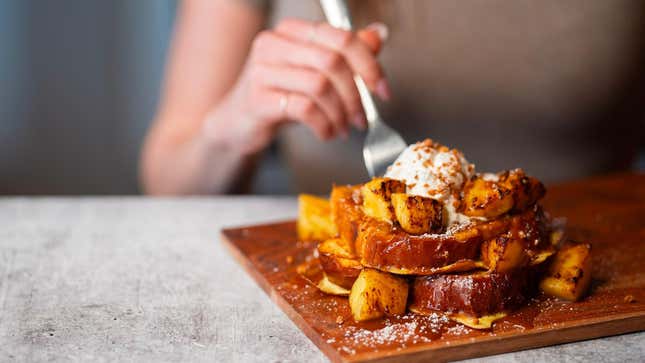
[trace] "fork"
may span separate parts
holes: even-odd
[[[370,177],[380,176],[384,174],[387,168],[399,155],[407,146],[403,138],[394,130],[385,124],[379,113],[373,98],[364,81],[359,75],[354,75],[354,81],[358,90],[368,124],[368,130],[363,149],[364,162]],[[320,0],[321,6],[330,25],[345,30],[352,31],[352,26],[351,19],[347,5],[344,0]]]

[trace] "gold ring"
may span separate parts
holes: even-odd
[[[286,93],[285,93],[280,97],[279,104],[280,111],[285,118],[287,115],[287,109],[289,101],[289,95]]]
[[[311,43],[315,42],[317,35],[317,29],[318,29],[317,25],[313,25],[310,29],[307,36],[307,40],[310,44]]]

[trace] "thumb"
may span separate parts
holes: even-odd
[[[375,54],[379,53],[381,49],[383,44],[387,39],[389,31],[386,25],[380,22],[376,22],[369,25],[363,29],[358,31],[357,34],[358,38]]]

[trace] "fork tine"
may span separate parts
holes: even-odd
[[[395,131],[386,125],[380,117],[374,101],[363,79],[359,76],[355,75],[354,80],[358,90],[368,123],[369,130],[365,142],[363,149],[364,160],[367,170],[371,177],[384,174],[388,165],[390,165],[407,146],[402,137]],[[345,0],[320,0],[323,11],[331,25],[341,29],[350,30],[352,29],[351,17]]]
[[[408,146],[399,134],[384,123],[379,119],[372,121],[363,149],[364,161],[370,177],[380,176],[384,174],[388,166],[393,163],[398,156]]]

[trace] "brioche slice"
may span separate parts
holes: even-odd
[[[340,296],[349,296],[350,290],[331,281],[322,268],[319,259],[314,258],[298,266],[296,270],[299,275],[309,283],[317,288],[322,292],[328,294]]]
[[[362,203],[361,187],[348,185],[338,186],[334,185],[332,189],[330,197],[331,211],[331,218],[338,231],[338,237],[347,242],[351,250],[354,251],[354,246],[359,224],[364,218]]]
[[[528,269],[521,269],[510,273],[480,272],[462,274],[442,275],[417,277],[413,280],[410,290],[410,310],[417,313],[426,314],[439,311],[460,322],[475,328],[488,328],[495,320],[505,316],[506,312],[513,310],[524,304],[532,294],[532,271]]]
[[[527,235],[534,235],[533,231],[542,230],[534,224],[542,222],[536,215],[540,211],[534,208],[517,215],[510,215],[491,221],[471,225],[460,231],[450,234],[436,235],[432,234],[420,235],[411,235],[399,228],[388,223],[368,220],[361,224],[356,241],[356,253],[362,265],[398,274],[427,275],[450,272],[445,267],[461,261],[452,272],[463,271],[464,260],[470,260],[472,266],[480,259],[480,248],[483,242],[494,238],[506,232],[513,226]]]
[[[319,244],[317,248],[321,266],[327,277],[331,282],[346,289],[350,289],[363,267],[352,252],[347,242],[339,238],[333,238],[325,241]]]

